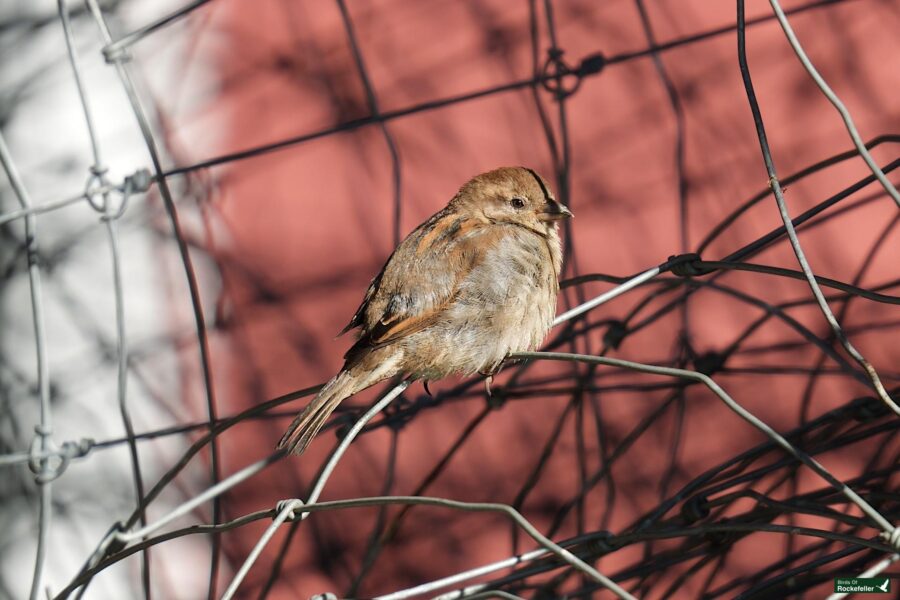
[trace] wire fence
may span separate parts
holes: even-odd
[[[772,14],[747,20],[743,0],[736,0],[735,24],[659,44],[643,0],[634,2],[647,43],[642,51],[607,56],[599,50],[567,63],[551,0],[529,2],[533,76],[393,110],[382,110],[346,1],[336,0],[370,114],[324,129],[167,170],[160,141],[133,78],[129,49],[210,3],[199,0],[125,35],[113,36],[98,0],[88,0],[77,18],[94,20],[107,64],[116,71],[148,151],[151,163],[120,181],[110,181],[91,106],[92,90],[84,85],[69,5],[59,0],[59,18],[90,141],[91,165],[84,190],[56,201],[35,205],[17,170],[15,158],[0,135],[0,158],[18,206],[0,215],[5,244],[18,250],[5,278],[27,271],[37,358],[36,387],[20,386],[39,416],[30,447],[3,447],[0,468],[30,468],[36,493],[21,492],[34,503],[38,527],[30,597],[82,598],[95,577],[130,557],[140,556],[140,593],[149,599],[156,584],[150,549],[187,536],[207,536],[210,546],[208,597],[266,597],[284,573],[284,561],[297,537],[321,535],[302,523],[320,512],[376,507],[379,515],[366,544],[345,550],[360,560],[348,589],[332,592],[356,597],[415,505],[439,510],[499,513],[510,521],[511,557],[384,594],[380,598],[589,597],[603,589],[619,597],[780,597],[826,589],[835,575],[886,575],[900,555],[899,504],[891,482],[897,471],[898,373],[868,361],[852,341],[869,331],[880,332],[879,343],[888,344],[900,320],[882,319],[860,326],[843,325],[852,302],[898,305],[897,280],[863,286],[867,268],[888,244],[899,218],[875,225],[867,255],[853,282],[816,275],[797,234],[837,220],[872,201],[900,201],[890,177],[900,158],[879,166],[869,151],[900,142],[900,134],[884,132],[864,144],[848,110],[810,60],[790,25],[794,15],[851,3],[839,0],[811,2],[787,10],[770,0]],[[630,277],[580,273],[571,234],[566,236],[567,278],[562,284],[567,302],[543,351],[512,356],[512,374],[408,496],[391,495],[398,439],[410,422],[430,411],[480,394],[477,381],[466,381],[434,395],[406,396],[409,381],[397,383],[368,410],[345,407],[335,420],[340,439],[303,498],[271,498],[271,508],[237,515],[223,509],[223,495],[285,459],[277,452],[230,472],[223,469],[218,439],[240,424],[294,414],[283,406],[313,395],[319,387],[299,390],[223,416],[216,394],[208,325],[192,254],[201,251],[185,232],[173,180],[193,176],[203,195],[202,171],[367,126],[379,128],[391,160],[394,241],[401,239],[401,161],[391,123],[405,117],[516,90],[530,90],[546,137],[559,198],[570,199],[572,156],[567,106],[584,81],[620,63],[650,58],[669,101],[676,134],[678,248]],[[115,347],[118,410],[125,435],[119,439],[59,441],[55,435],[42,286],[49,264],[42,252],[38,215],[90,206],[105,229],[114,285]],[[148,193],[159,194],[181,261],[191,304],[205,396],[205,420],[142,432],[135,426],[127,383],[130,366],[118,229],[120,220]],[[661,57],[672,49],[735,34],[739,68],[763,159],[758,168],[770,185],[736,208],[697,245],[689,244],[684,102]],[[755,25],[778,22],[799,61],[844,120],[851,149],[784,176],[773,161],[744,43]],[[551,396],[568,398],[536,463],[519,478],[514,501],[485,503],[426,494],[486,418],[518,401]],[[119,446],[128,448],[135,505],[131,514],[111,516],[108,530],[64,589],[45,590],[47,554],[66,551],[48,543],[55,516],[54,481],[69,474],[70,464]],[[780,433],[729,393],[719,377],[741,372],[758,377],[779,375],[779,366],[735,367],[736,357],[771,354],[801,348],[817,351],[813,367],[782,367],[806,377],[801,425]],[[656,505],[641,508],[642,517],[615,532],[585,516],[588,502],[616,503],[614,466],[675,413],[670,463],[664,470]],[[689,402],[700,385],[766,439],[701,473],[686,472],[678,456]],[[381,429],[391,430],[391,457],[386,466],[383,495],[320,502],[329,479],[358,435]],[[700,291],[758,308],[762,314],[724,349],[699,355],[689,344],[689,299]],[[579,481],[561,505],[529,519],[528,500],[564,438],[563,425],[574,418]],[[784,187],[841,164],[862,159],[872,173],[794,216],[786,205]],[[782,225],[718,260],[708,260],[704,252],[753,206],[773,197]],[[668,316],[678,320],[682,342],[665,363],[651,364],[606,356],[638,333],[660,325]],[[613,392],[662,395],[662,400],[623,436],[603,417],[598,398]],[[811,294],[775,304],[722,280],[726,273],[805,281]],[[208,457],[209,487],[151,519],[147,512],[198,456]],[[831,374],[870,388],[871,395],[848,399],[832,410],[810,415],[810,397],[819,379]],[[175,436],[191,441],[187,450],[147,487],[147,457],[139,452],[139,443]],[[768,551],[751,575],[729,568],[745,539],[785,537],[781,551]],[[271,520],[251,550],[223,557],[222,533]],[[799,268],[752,263],[753,257],[787,239]],[[748,346],[754,332],[776,320],[795,333],[794,341]],[[831,472],[821,456],[855,452],[868,466],[857,472]],[[628,299],[631,309],[618,319],[589,320],[593,310],[616,298]],[[829,329],[821,334],[791,314],[794,308],[814,307]],[[532,372],[546,361],[564,361],[574,368],[538,378]],[[587,420],[593,416],[600,462],[590,468]],[[211,522],[173,529],[172,525],[208,506]],[[591,298],[585,285],[593,281],[614,284],[609,291]],[[247,592],[246,577],[256,569],[258,579]],[[562,538],[574,518],[578,535]],[[602,331],[602,347],[592,343],[595,332]],[[273,540],[281,528],[289,529],[278,544]],[[547,32],[548,47],[542,47],[539,31]],[[671,493],[677,477],[687,482]],[[268,565],[254,565],[267,552]]]

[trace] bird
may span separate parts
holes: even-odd
[[[360,305],[339,336],[358,327],[358,339],[346,353],[343,367],[293,420],[276,447],[291,454],[301,455],[342,400],[383,380],[400,375],[412,380],[434,380],[453,375],[469,376],[478,373],[484,376],[489,395],[491,379],[510,353],[537,349],[551,328],[555,313],[563,258],[558,223],[574,214],[554,197],[546,180],[528,167],[502,167],[477,175],[464,184],[444,208],[419,225],[398,245],[369,286]]]

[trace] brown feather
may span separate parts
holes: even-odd
[[[448,205],[416,228],[399,245],[368,287],[361,303],[342,333],[359,327],[359,337],[345,355],[344,367],[294,420],[278,446],[298,455],[304,450],[342,399],[398,373],[412,378],[437,379],[452,374],[493,373],[511,352],[536,349],[550,329],[555,312],[562,255],[556,220],[572,215],[553,198],[546,183],[532,170],[518,167],[498,169],[478,176],[463,185]]]

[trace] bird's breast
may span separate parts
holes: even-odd
[[[480,262],[460,285],[457,293],[439,323],[420,333],[414,343],[421,341],[428,347],[427,357],[421,356],[410,361],[418,366],[421,377],[436,378],[453,373],[468,374],[489,371],[511,353],[536,349],[542,342],[552,324],[555,313],[558,288],[557,265],[552,252],[559,242],[521,228],[510,228],[509,232],[497,240],[484,254]],[[419,345],[410,348],[415,354]]]

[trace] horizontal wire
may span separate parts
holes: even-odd
[[[292,400],[301,396],[284,397],[265,403],[265,408],[260,410],[256,407],[238,414],[232,418],[212,419],[205,421],[202,426],[210,429],[202,442],[193,446],[194,451],[189,450],[185,457],[184,462],[179,461],[174,469],[165,475],[157,486],[148,494],[147,501],[141,503],[141,507],[146,507],[151,499],[157,495],[174,478],[175,474],[183,468],[190,456],[208,443],[210,439],[222,431],[243,420],[259,417],[265,411],[270,410],[279,404]],[[579,316],[596,307],[617,297],[634,288],[653,282],[654,278],[660,282],[675,281],[671,278],[658,277],[662,270],[659,266],[628,279],[620,277],[618,282],[612,276],[594,275],[595,280],[605,277],[608,282],[622,284],[596,298],[560,315],[554,323],[556,325]],[[380,117],[374,117],[364,123],[365,119],[351,122],[351,129],[371,123],[384,123],[391,118],[395,118],[423,110],[429,110],[433,108],[437,108],[451,104],[485,96],[494,93],[500,93],[528,86],[534,86],[552,78],[535,77],[528,80],[522,80],[487,90],[485,90],[419,105],[410,109],[400,109],[411,111],[406,113],[397,112],[393,113],[388,112]],[[284,505],[281,512],[277,514],[273,511],[264,511],[247,515],[226,523],[216,524],[209,526],[196,526],[178,531],[186,533],[220,532],[264,518],[270,518],[275,517],[279,520],[267,529],[268,538],[264,535],[251,554],[244,563],[248,570],[260,553],[268,540],[280,524],[288,519],[291,511]],[[115,41],[111,41],[102,49],[108,60],[118,60],[123,57],[123,53],[126,49],[153,32],[157,31],[200,6],[204,4],[209,0],[202,0],[193,2],[182,8],[170,14]],[[650,56],[654,53],[675,48],[736,30],[736,27],[724,27],[704,32],[648,48],[640,51],[620,54],[606,59],[606,65],[616,64],[643,57]],[[733,270],[752,271],[774,276],[780,276],[795,279],[804,279],[803,273],[786,269],[761,265],[754,265],[747,263],[736,263],[727,259],[723,261],[699,261],[695,263],[698,267],[722,270]],[[110,555],[103,557],[95,566],[104,568],[112,563],[106,561],[112,558],[122,557],[127,553],[131,553],[140,547],[148,547],[153,540],[174,539],[174,532],[165,533],[160,536],[141,542],[127,537],[143,530],[139,529],[135,532],[125,533],[121,531],[113,532],[110,538],[116,541],[116,551]],[[847,293],[847,295],[835,298],[863,297],[870,300],[892,304],[898,304],[898,297],[879,293],[835,280],[817,276],[813,276],[815,281],[822,285],[835,288]],[[81,200],[90,198],[87,192],[80,196],[56,201],[28,209],[0,215],[0,224],[6,223],[15,219],[43,213],[76,203]],[[260,466],[263,462],[277,457],[272,455],[239,471],[231,477],[240,476],[236,479],[223,480],[219,485],[225,484],[227,480],[235,485],[252,477],[267,465]],[[151,439],[155,437],[191,431],[195,426],[189,425],[184,425],[136,435],[133,439]],[[796,7],[788,11],[787,14],[792,14],[821,6],[841,3],[842,0],[831,0],[832,1],[816,2]],[[161,178],[184,173],[193,170],[215,165],[199,163],[197,165],[175,169],[161,174]],[[26,455],[33,459],[33,456],[22,454],[0,455],[0,465],[23,462]],[[177,514],[173,512],[168,513],[155,523],[158,528],[168,524],[173,520],[186,515],[191,510],[186,510]],[[320,505],[310,504],[308,499],[306,504],[300,503],[290,507],[296,509],[303,506],[305,510],[311,512],[325,506],[330,508],[329,503],[321,503]],[[89,449],[112,447],[128,440],[110,440],[98,443],[93,443]],[[64,456],[64,450],[49,450],[33,455],[43,459],[49,459],[55,456]],[[246,158],[256,154],[246,154],[255,150],[251,150],[231,155],[228,159],[214,164],[220,164],[229,160],[236,160],[240,158]],[[746,25],[748,26],[768,21],[777,17],[766,16],[747,20]],[[279,142],[279,148],[306,140],[293,137],[293,141],[286,140]],[[758,244],[754,249],[762,247],[775,240],[774,238],[766,240],[765,236],[753,244]],[[455,501],[438,498],[426,499],[432,500],[446,507],[452,507],[450,503]],[[91,193],[106,193],[116,190],[116,186],[107,186],[107,189],[100,188],[96,190],[91,190]],[[401,497],[382,497],[384,498],[364,499],[373,501],[372,505],[376,505],[378,501],[390,501]],[[806,535],[801,529],[793,528],[789,531],[787,527],[783,532],[801,535]],[[539,554],[534,557],[547,556],[546,550],[536,550],[524,555]],[[851,538],[835,536],[833,540],[854,543]],[[338,506],[334,508],[358,506],[352,501],[337,501],[348,503]],[[875,544],[869,547],[890,551],[890,546]],[[554,391],[550,389],[531,389],[531,393],[546,393]],[[330,133],[313,133],[308,139],[314,139]],[[895,167],[898,160],[885,167],[884,171],[888,172]],[[700,383],[708,386],[704,380],[695,378],[689,383],[693,384]],[[753,249],[748,246],[741,250],[745,255],[752,253]],[[880,566],[886,561],[882,561],[872,569],[880,568],[884,570],[890,565]],[[133,545],[122,548],[118,547],[124,539],[126,543],[133,543]],[[669,385],[661,385],[656,389],[671,389],[674,384]],[[737,372],[735,368],[725,368],[722,373]],[[233,582],[234,590],[236,591],[240,581],[237,577]],[[364,421],[357,421],[359,428],[353,435],[361,431]],[[592,279],[578,278],[578,284]],[[587,333],[590,329],[585,328],[577,334]],[[210,493],[217,487],[214,486],[203,493]],[[650,365],[643,365],[649,368],[666,368]],[[185,505],[177,506],[176,511],[182,510]],[[345,129],[334,129],[329,132],[334,133]],[[854,142],[859,146],[862,142],[854,138]],[[850,153],[854,156],[858,155],[862,150]],[[765,531],[765,529],[751,529],[747,531]],[[266,152],[276,148],[270,147],[261,151]],[[462,390],[455,392],[461,395],[467,393]],[[692,371],[684,371],[688,373],[695,373],[695,375],[703,375]],[[545,357],[552,356],[547,353],[540,353]],[[512,510],[512,508],[506,505],[499,506]],[[470,593],[481,593],[470,589]],[[321,481],[323,486],[327,475]],[[554,356],[564,356],[556,352]],[[499,594],[509,594],[500,590]],[[515,392],[511,391],[509,395],[514,396]],[[578,569],[578,565],[569,565]],[[391,417],[386,416],[386,423]],[[220,157],[212,160],[219,160],[224,157]],[[217,490],[216,495],[223,492]],[[575,554],[571,554],[574,558],[578,558]],[[92,573],[99,572],[100,568]],[[599,357],[586,357],[590,359]],[[777,3],[773,1],[773,5],[777,5]],[[418,497],[411,500],[419,500]],[[105,540],[107,544],[111,540]],[[246,569],[242,575],[246,575]],[[630,597],[622,590],[627,595],[621,597]],[[305,511],[304,516],[309,513]],[[844,3],[850,0],[843,0]],[[569,283],[570,286],[576,283]],[[733,410],[738,411],[729,405]],[[738,257],[728,257],[737,259]],[[612,389],[612,385],[607,388]],[[505,513],[503,509],[498,509]],[[873,516],[866,513],[871,518]],[[772,438],[776,443],[778,441]],[[846,331],[850,331],[849,327]],[[751,367],[743,367],[746,369]],[[332,465],[336,464],[336,460]],[[852,501],[851,497],[847,496]]]
[[[650,365],[612,358],[591,356],[568,353],[544,352],[522,352],[510,354],[510,359],[533,359],[583,362],[618,367],[642,372],[694,380],[702,383],[721,399],[733,412],[762,432],[787,452],[807,466],[821,478],[843,494],[861,510],[885,532],[889,534],[894,533],[895,527],[867,502],[842,482],[836,478],[823,466],[810,456],[799,450],[773,429],[735,401],[712,379],[703,373],[682,369]]]
[[[535,76],[510,82],[502,85],[430,101],[407,107],[390,111],[383,111],[378,117],[370,116],[350,120],[315,132],[299,135],[248,149],[211,158],[190,165],[173,168],[163,173],[163,177],[170,177],[231,162],[250,158],[335,134],[354,130],[368,125],[380,123],[489,96],[531,87],[555,79],[555,74]],[[637,59],[648,57],[655,53],[660,53],[736,31],[736,26],[725,26],[637,51],[621,53],[604,59],[606,65],[622,64]],[[812,9],[857,1],[859,0],[819,0],[789,9],[786,14],[801,13]],[[747,26],[754,26],[775,20],[773,14],[747,20]],[[587,59],[598,55],[588,55]]]
[[[82,193],[77,196],[57,200],[34,206],[24,208],[6,213],[0,214],[0,225],[10,222],[17,219],[48,212],[56,210],[88,199],[87,193]],[[110,185],[101,187],[98,191],[101,193],[110,192],[116,187]]]

